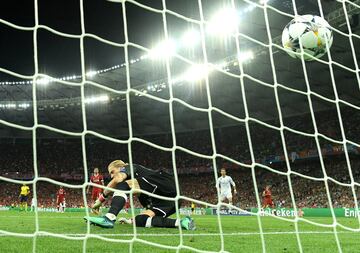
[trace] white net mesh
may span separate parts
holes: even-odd
[[[324,16],[321,0],[317,1],[319,15],[333,24],[343,20],[348,32],[344,32],[334,27],[333,31],[348,38],[354,67],[350,68],[332,59],[331,50],[328,54],[328,60],[316,59],[318,63],[325,64],[329,68],[334,99],[325,96],[313,90],[308,77],[308,69],[304,60],[300,60],[306,86],[305,91],[282,84],[279,80],[274,57],[278,51],[285,50],[279,45],[281,36],[273,37],[269,19],[269,11],[292,19],[299,14],[295,0],[291,2],[293,13],[288,13],[273,7],[265,1],[255,2],[247,0],[242,1],[252,9],[262,10],[265,18],[265,31],[267,43],[248,36],[237,27],[229,37],[235,42],[237,56],[244,55],[240,40],[245,39],[254,44],[252,53],[258,56],[269,55],[273,83],[268,83],[248,74],[244,70],[242,60],[236,59],[238,67],[238,74],[227,71],[224,67],[208,59],[206,33],[208,27],[212,25],[204,16],[203,2],[198,0],[199,19],[190,18],[167,8],[167,0],[162,0],[163,9],[156,9],[132,0],[112,1],[121,4],[125,39],[124,43],[116,43],[85,31],[84,2],[80,0],[81,34],[77,35],[60,32],[39,22],[38,1],[34,0],[35,25],[31,27],[23,27],[1,19],[0,23],[19,30],[32,31],[33,35],[35,73],[31,76],[22,75],[3,68],[0,71],[16,77],[32,81],[33,127],[27,127],[1,119],[0,123],[9,127],[28,131],[32,131],[34,178],[31,182],[35,200],[37,199],[37,182],[42,181],[71,188],[82,189],[84,206],[87,206],[86,188],[89,184],[85,135],[90,134],[108,141],[128,145],[129,163],[132,164],[132,144],[135,140],[160,150],[171,152],[173,170],[178,193],[175,201],[182,199],[218,209],[217,218],[221,248],[215,252],[225,252],[225,243],[220,208],[226,206],[238,211],[249,212],[238,207],[220,203],[219,193],[217,204],[206,203],[200,199],[194,199],[181,195],[176,161],[176,151],[182,151],[197,157],[211,160],[215,179],[217,179],[217,163],[216,159],[220,158],[243,167],[251,169],[253,188],[258,189],[255,167],[259,167],[275,174],[287,177],[289,191],[292,206],[297,214],[297,206],[292,181],[294,175],[310,180],[324,182],[328,201],[333,221],[333,224],[324,224],[297,216],[293,220],[276,216],[272,218],[293,222],[299,252],[303,252],[303,244],[301,240],[298,223],[302,221],[320,227],[332,228],[338,251],[342,253],[342,247],[338,235],[339,228],[359,233],[360,228],[352,228],[339,223],[333,209],[329,182],[351,188],[355,208],[359,209],[355,186],[360,186],[354,179],[348,151],[348,144],[359,148],[360,144],[346,138],[343,123],[345,119],[341,112],[341,106],[345,105],[359,111],[360,107],[339,97],[333,67],[338,67],[355,75],[357,83],[360,89],[360,72],[353,40],[360,39],[359,35],[352,32],[350,16],[360,12],[360,1],[338,1],[343,7]],[[163,84],[169,91],[169,99],[161,98],[143,90],[132,88],[130,66],[133,62],[129,55],[129,47],[137,48],[151,54],[152,50],[130,41],[127,20],[128,20],[126,4],[130,3],[145,10],[162,15],[162,22],[166,41],[170,40],[167,21],[170,15],[197,26],[200,30],[202,55],[201,65],[177,53],[165,58],[166,76],[167,82]],[[81,137],[84,174],[84,183],[80,185],[61,183],[46,177],[40,177],[38,172],[37,137],[37,129],[45,129],[70,136]],[[49,82],[54,81],[66,85],[80,87],[83,131],[79,132],[67,131],[39,123],[38,118],[38,108],[37,89],[44,81]],[[87,129],[85,84],[114,94],[126,96],[127,117],[129,136],[128,140],[121,140]],[[59,36],[76,39],[80,42],[81,74],[70,78],[56,78],[40,73],[38,59],[38,29],[44,29]],[[126,89],[121,91],[106,86],[88,79],[89,73],[85,67],[84,38],[92,38],[106,44],[125,49]],[[137,137],[133,133],[131,109],[131,94],[143,96],[156,102],[168,105],[173,146],[167,148]],[[176,101],[191,110],[206,113],[208,118],[211,140],[212,155],[206,155],[192,151],[177,144],[173,106]],[[245,125],[251,160],[250,164],[240,162],[218,152],[214,134],[213,111]],[[206,70],[202,77],[205,82],[207,108],[198,107],[174,96],[173,85],[178,79],[172,74],[170,58],[176,58],[196,68],[199,73],[204,65]],[[187,246],[184,242],[182,229],[179,228],[179,245],[170,246],[148,241],[138,237],[137,228],[133,227],[133,237],[122,239],[113,239],[91,233],[88,223],[86,235],[74,236],[40,231],[38,212],[35,208],[35,232],[31,234],[0,231],[4,235],[33,238],[33,253],[37,248],[37,240],[41,235],[83,241],[83,252],[87,252],[87,242],[90,237],[112,242],[129,243],[129,252],[134,252],[133,243],[139,242],[161,248],[176,250],[176,252],[185,249],[197,252],[210,252]],[[314,138],[323,174],[322,178],[311,177],[292,170],[284,131],[308,137]],[[250,125],[251,121],[279,132],[287,171],[282,172],[258,162],[255,156]],[[213,105],[208,73],[209,69],[214,70],[237,79],[240,86],[245,118],[235,116]],[[264,87],[272,88],[275,94],[276,110],[279,116],[279,127],[253,117],[249,113],[246,89],[244,79],[251,80]],[[279,95],[279,89],[306,96],[311,115],[314,133],[303,132],[286,126],[283,121],[283,113]],[[319,138],[338,144],[343,146],[348,171],[351,183],[343,183],[327,175]],[[318,131],[312,97],[315,97],[335,105],[341,132],[341,140],[332,139]],[[260,211],[251,215],[256,215],[262,251],[267,251],[264,231]],[[22,180],[15,180],[0,176],[1,180],[21,185]],[[261,195],[256,191],[257,208],[261,209]],[[231,0],[228,7],[234,11],[237,7],[237,1]],[[75,83],[70,80],[80,78],[81,82]],[[180,217],[178,209],[175,216]],[[85,215],[89,215],[88,209]]]

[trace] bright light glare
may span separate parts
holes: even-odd
[[[200,65],[195,65],[190,68],[183,76],[182,79],[188,81],[198,81],[203,79],[209,74],[210,70],[206,65],[202,65],[198,64]]]
[[[256,5],[252,4],[242,10],[243,13],[245,13],[253,11],[256,7]]]
[[[209,25],[208,26],[208,32],[217,35],[228,35],[232,33],[236,32],[236,29],[239,23],[239,14],[235,9],[229,8],[225,8],[216,13],[210,21]]]
[[[184,33],[181,39],[181,42],[182,46],[187,47],[193,47],[199,42],[201,37],[199,33],[196,30],[192,29]]]
[[[176,43],[172,40],[167,40],[160,43],[154,48],[149,52],[149,56],[154,59],[164,58],[169,57],[175,54],[176,50]]]
[[[218,64],[216,64],[217,67],[221,69],[223,69],[227,67],[228,63],[224,61]]]
[[[150,56],[146,54],[147,55],[144,55],[140,56],[140,60],[144,60],[148,58]]]
[[[21,103],[23,104],[18,104],[19,109],[20,108],[24,108],[25,109],[31,106],[30,105],[29,103]]]
[[[98,73],[95,71],[91,70],[87,72],[86,75],[88,77],[92,77],[96,75]]]
[[[0,108],[13,109],[20,108],[25,109],[30,107],[30,104],[28,103],[14,104],[16,103],[3,103],[5,104],[0,104]]]
[[[8,103],[6,104],[0,104],[0,108],[8,108],[8,109],[12,108],[16,108],[16,104],[12,103]]]
[[[85,98],[85,103],[89,104],[93,103],[102,102],[106,102],[110,100],[108,99],[110,99],[108,95],[99,95],[101,96],[97,96],[89,97]]]
[[[50,80],[51,79],[45,78],[40,78],[42,79],[38,79],[37,78],[36,83],[40,85],[45,85],[49,84]]]
[[[252,51],[245,51],[247,52],[243,52],[239,53],[238,57],[238,61],[242,63],[247,61],[250,60],[254,59],[254,55]]]

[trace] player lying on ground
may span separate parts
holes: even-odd
[[[106,215],[102,217],[91,217],[85,216],[84,219],[95,225],[106,228],[113,228],[117,216],[124,206],[128,198],[124,191],[134,190],[134,194],[138,195],[139,201],[146,210],[136,216],[133,220],[138,227],[154,227],[175,228],[179,226],[187,230],[195,230],[195,225],[193,219],[186,217],[180,220],[169,218],[168,217],[176,212],[175,201],[164,200],[136,191],[140,189],[160,196],[173,198],[176,197],[176,190],[174,176],[162,171],[155,171],[144,167],[140,165],[133,164],[134,179],[131,181],[131,170],[129,165],[120,160],[115,160],[109,164],[108,171],[112,179],[108,184],[107,187],[115,189],[112,200],[110,209]],[[97,211],[111,192],[106,189],[99,197],[93,206],[93,210]]]

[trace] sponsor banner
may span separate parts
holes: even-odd
[[[36,209],[40,212],[58,212],[57,208],[40,208],[42,207]],[[66,207],[65,210],[66,211],[68,211]],[[75,208],[70,208],[73,209]]]
[[[360,216],[360,212],[359,208],[357,211],[355,208],[344,208],[344,216],[347,217],[352,217],[354,218]]]
[[[272,216],[289,217],[293,217],[297,216],[302,217],[304,214],[305,213],[301,210],[303,209],[297,209],[299,210],[295,211],[292,209],[287,209],[283,208],[275,209],[265,208],[267,209],[260,209],[260,216]],[[253,210],[252,211],[253,213]]]
[[[181,215],[211,215],[212,213],[212,209],[210,208],[195,208],[194,212],[191,211],[191,208],[180,208],[180,211],[179,209]],[[40,212],[58,212],[57,208],[49,207],[39,207],[36,209]],[[17,211],[21,210],[18,207],[0,206],[0,211],[4,211],[13,210]],[[85,208],[65,208],[65,212],[85,212]],[[144,210],[146,210],[143,208],[135,208],[134,211],[135,215],[139,214]],[[109,208],[105,207],[101,208],[101,213],[105,213],[107,212]],[[130,207],[128,210],[128,214],[132,214],[132,210]],[[120,213],[121,214],[126,214],[126,212],[123,208]],[[30,211],[30,207],[28,207],[28,211]],[[91,212],[91,210],[89,207],[89,212]]]
[[[296,215],[300,217],[332,217],[331,209],[327,208],[305,208],[297,209],[297,214],[293,209],[287,208],[278,208],[274,209],[268,208],[260,209],[259,214],[261,216],[270,216],[291,217],[295,217]],[[191,212],[191,208],[180,208],[180,215],[217,215],[217,208],[195,208],[194,213]],[[360,209],[350,208],[334,208],[333,210],[336,217],[341,217],[356,218],[360,216]],[[244,212],[244,211],[224,209],[220,209],[220,215],[235,216],[249,216],[252,215]],[[64,212],[85,212],[85,208],[66,208]],[[57,212],[57,208],[44,208],[38,207],[38,212]],[[4,206],[0,206],[0,211],[19,210],[19,207]],[[258,214],[258,208],[252,208],[246,211]],[[139,213],[145,209],[141,208],[135,208],[134,211],[135,215]],[[102,208],[102,213],[106,213],[109,208]],[[127,213],[132,214],[131,209],[129,209]],[[28,211],[30,211],[30,207],[28,207]]]
[[[302,209],[297,209],[297,216],[302,217],[332,217],[331,209],[329,208],[300,208]],[[260,209],[259,214],[262,216],[271,216],[290,217],[294,217],[296,216],[296,212],[292,209],[288,208],[277,208],[275,209],[267,208],[265,209]],[[333,210],[336,217],[345,217],[354,218],[359,216],[360,214],[360,210],[357,210],[353,208],[334,208]],[[259,212],[257,208],[253,208],[252,207],[251,212],[255,213]]]
[[[188,215],[186,216],[193,215],[206,215],[211,214],[211,209],[209,208],[195,208],[193,212],[191,209],[192,208],[180,208],[180,214],[183,215]]]
[[[219,214],[222,215],[228,215],[232,216],[230,215],[237,216],[250,216],[250,214],[246,213],[247,212],[231,209],[233,210],[225,209],[220,209],[219,212],[220,210]],[[218,214],[218,210],[214,208],[212,210],[213,215],[217,215]]]

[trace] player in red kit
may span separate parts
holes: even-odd
[[[262,207],[264,208],[268,208],[269,207],[274,208],[274,204],[272,200],[272,194],[270,188],[270,186],[266,186],[265,189],[262,194],[263,199],[263,203]]]
[[[102,175],[100,173],[99,175],[99,170],[98,168],[94,168],[94,170],[93,174],[90,179],[90,183],[91,182],[95,184],[104,185],[104,180]],[[102,192],[102,188],[94,187],[93,185],[92,190],[91,199],[94,201],[96,201],[99,196]],[[89,193],[90,188],[90,184],[87,189],[87,193]]]
[[[63,186],[60,186],[59,190],[57,192],[57,202],[56,200],[57,206],[57,210],[60,212],[64,212],[65,210],[65,197],[66,193],[64,189],[63,190]]]

